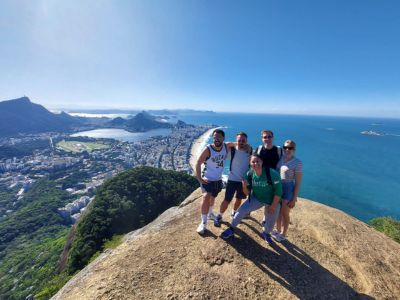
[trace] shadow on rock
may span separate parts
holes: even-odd
[[[271,245],[266,244],[263,240],[256,241],[239,228],[235,228],[235,234],[240,236],[240,238],[230,238],[227,242],[239,253],[251,261],[262,271],[267,275],[300,299],[375,299],[367,295],[360,294],[351,287],[345,282],[326,269],[308,255],[304,251],[288,241],[283,242],[281,247],[274,243]],[[246,223],[241,223],[248,227],[259,235],[261,231]]]

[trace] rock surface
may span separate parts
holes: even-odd
[[[207,233],[203,238],[196,233],[196,228],[199,222],[199,209],[201,201],[201,194],[199,188],[178,207],[171,208],[150,224],[141,229],[126,235],[125,242],[115,249],[105,253],[79,273],[55,295],[54,299],[243,299],[396,299],[400,298],[400,245],[367,225],[340,211],[302,198],[292,213],[292,221],[288,241],[268,246],[259,235],[261,228],[262,210],[254,212],[240,224],[233,239],[225,241],[218,237],[229,223],[224,223],[221,228],[217,228],[209,221]],[[220,193],[215,206],[218,207],[224,193]]]

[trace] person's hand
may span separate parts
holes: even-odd
[[[208,184],[209,182],[206,178],[200,177],[201,178],[197,180],[202,184]]]
[[[272,214],[274,213],[276,208],[276,204],[271,204],[271,205],[267,207],[267,212],[268,214]]]
[[[249,184],[247,180],[246,179],[242,179],[242,185],[245,187],[247,187]]]
[[[292,201],[288,202],[287,205],[289,208],[294,208],[297,201],[297,197],[294,197]]]

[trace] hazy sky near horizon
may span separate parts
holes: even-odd
[[[367,0],[305,1],[240,1],[176,0],[108,1],[2,0],[0,4],[0,100],[8,100],[26,95],[34,102],[53,108],[135,108],[146,109],[169,108],[187,108],[223,111],[396,117],[400,117],[400,0],[371,1]]]

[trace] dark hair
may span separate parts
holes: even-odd
[[[239,132],[235,135],[237,136],[242,135],[246,137],[247,138],[248,138],[247,134],[245,132],[241,131],[242,132]]]
[[[225,137],[225,134],[223,130],[219,129],[215,129],[213,132],[213,136],[215,133],[220,134],[224,137]]]
[[[252,157],[256,157],[260,159],[261,160],[262,160],[261,156],[255,152],[253,152],[251,156]]]
[[[270,130],[263,130],[262,132],[261,130],[261,135],[263,135],[265,133],[270,134],[273,138],[274,136],[274,135],[272,131]]]

